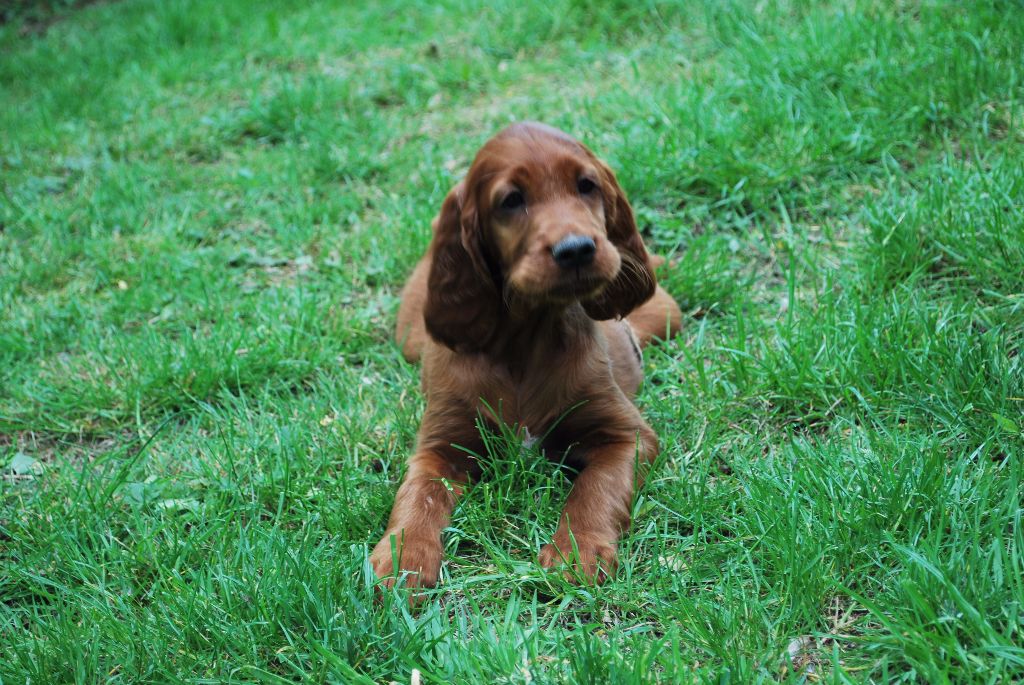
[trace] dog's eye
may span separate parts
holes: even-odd
[[[513,210],[518,209],[525,205],[525,199],[521,192],[514,191],[505,196],[500,205],[501,208],[507,210]]]
[[[577,185],[578,192],[582,195],[587,195],[597,190],[597,186],[590,178],[583,177],[578,180]]]

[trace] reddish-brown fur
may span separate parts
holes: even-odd
[[[465,180],[449,193],[433,226],[433,241],[403,290],[396,334],[408,361],[423,360],[422,381],[427,403],[416,446],[383,537],[370,556],[376,574],[390,584],[405,571],[408,586],[432,586],[437,582],[442,556],[440,534],[466,484],[479,474],[478,466],[463,448],[484,453],[476,422],[478,416],[523,427],[533,436],[547,435],[544,446],[550,456],[567,454],[580,468],[552,541],[540,550],[539,561],[546,568],[568,563],[575,575],[599,581],[615,570],[617,538],[627,525],[637,466],[651,461],[658,452],[657,438],[631,401],[643,377],[637,346],[677,332],[682,318],[677,304],[657,284],[631,208],[613,173],[584,146],[558,130],[538,124],[514,124],[494,137],[479,151]],[[592,264],[571,271],[556,265],[551,248],[569,234],[591,237],[596,246]],[[518,191],[524,205],[510,209],[502,204]]]

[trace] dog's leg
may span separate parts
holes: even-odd
[[[423,317],[423,311],[427,295],[427,281],[431,265],[431,258],[429,254],[422,258],[415,268],[401,292],[401,300],[397,318],[395,336],[396,342],[401,345],[404,358],[410,362],[417,362],[421,357],[428,338]]]
[[[468,479],[467,459],[446,455],[439,452],[424,450],[418,452],[410,459],[406,475],[397,493],[385,534],[373,550],[370,559],[374,570],[385,586],[390,587],[404,575],[406,587],[431,587],[437,584],[443,552],[440,535],[449,522],[451,512]]]
[[[565,506],[553,542],[540,549],[539,562],[543,567],[550,568],[568,563],[572,569],[566,572],[566,577],[602,582],[615,571],[617,564],[616,547],[619,536],[629,525],[634,483],[638,481],[635,465],[648,463],[659,452],[655,433],[643,423],[637,439],[599,444],[585,451],[584,466],[577,476]]]

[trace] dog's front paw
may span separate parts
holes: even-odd
[[[427,588],[435,586],[438,580],[443,550],[439,539],[428,539],[400,532],[388,532],[376,546],[370,556],[372,566],[383,587],[389,588],[399,583],[409,588]]]
[[[563,574],[566,580],[601,583],[614,574],[618,564],[615,543],[596,537],[577,535],[572,539],[556,535],[555,540],[541,548],[538,561],[544,569],[552,569],[562,566],[568,566]]]

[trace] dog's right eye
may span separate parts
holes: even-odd
[[[582,195],[588,195],[598,189],[594,181],[586,177],[581,177],[577,183],[577,190]]]
[[[525,199],[521,192],[514,191],[505,196],[500,205],[501,208],[507,210],[515,210],[520,208],[525,205]]]

